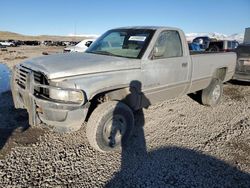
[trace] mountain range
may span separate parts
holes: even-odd
[[[195,38],[199,36],[207,36],[211,38],[215,38],[219,40],[235,40],[241,43],[244,39],[244,34],[242,33],[236,33],[231,35],[227,35],[215,32],[209,33],[205,33],[205,32],[203,33],[188,33],[187,32],[186,37],[188,41],[192,41]],[[80,35],[69,34],[69,36],[74,37],[74,36],[79,37],[92,38],[96,38],[99,36],[95,34],[78,34]]]
[[[68,41],[75,40],[79,41],[87,38],[95,38],[99,36],[100,35],[92,34],[81,34],[73,35],[75,34],[70,34],[67,36],[61,36],[43,35],[33,36],[18,34],[20,33],[16,33],[5,31],[0,31],[0,40],[6,40],[10,39],[19,40],[41,40],[39,41],[46,40],[70,40]],[[207,36],[213,38],[224,40],[228,39],[229,40],[236,40],[243,43],[244,35],[243,33],[236,33],[231,35],[227,35],[219,33],[214,32],[210,33],[204,33],[206,32],[202,33],[188,33],[187,32],[186,37],[188,41],[192,41],[195,37],[202,36]]]

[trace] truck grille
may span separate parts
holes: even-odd
[[[48,82],[46,78],[42,73],[33,71],[34,73],[34,79],[35,83],[41,84],[44,85],[48,85]],[[39,95],[43,95],[47,97],[48,97],[49,93],[49,90],[47,88],[35,87],[34,88],[34,94]]]
[[[17,70],[16,68],[16,81],[19,86],[24,89],[26,89],[27,80],[28,74],[30,71],[30,70],[20,66]]]
[[[31,72],[33,72],[34,78],[34,82],[38,84],[48,85],[48,82],[46,78],[42,73],[35,71],[32,70],[23,66],[21,66],[16,69],[16,82],[21,88],[25,89],[27,88],[27,84],[28,74]],[[41,94],[48,95],[48,93],[49,93],[47,89],[34,86],[34,94]]]

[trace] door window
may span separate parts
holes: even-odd
[[[165,31],[161,33],[156,42],[154,49],[154,54],[153,52],[154,59],[168,58],[175,57],[179,57],[183,56],[182,46],[180,37],[178,32],[176,31]]]
[[[228,44],[227,49],[232,49],[232,42],[230,41],[228,41]]]

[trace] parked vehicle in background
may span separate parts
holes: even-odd
[[[190,52],[200,52],[204,51],[202,48],[201,44],[192,42],[193,43],[188,43],[189,48]]]
[[[197,37],[193,39],[192,43],[195,43],[200,45],[201,49],[205,51],[209,46],[210,41],[212,40],[216,40],[217,39],[213,39],[206,36],[200,36],[202,37]]]
[[[124,27],[107,31],[100,37],[83,53],[64,53],[27,60],[14,68],[12,78],[12,92],[15,108],[26,108],[29,114],[29,124],[33,126],[41,123],[52,126],[55,130],[67,132],[78,130],[86,119],[87,122],[87,138],[92,147],[100,151],[110,151],[120,148],[121,144],[128,139],[134,124],[134,116],[133,112],[153,104],[172,98],[199,91],[202,104],[209,106],[216,106],[222,97],[223,89],[222,83],[231,79],[235,71],[236,59],[236,54],[232,52],[228,53],[208,53],[191,55],[188,46],[184,32],[178,28],[164,27]]]
[[[6,48],[6,46],[3,46],[0,42],[0,48]]]
[[[17,47],[21,45],[22,45],[22,41],[18,40],[9,39],[7,42],[9,42],[13,44],[11,47]]]
[[[84,52],[96,39],[86,39],[80,42],[74,46],[72,46],[64,48],[63,52]]]
[[[0,41],[0,43],[2,46],[9,47],[14,47],[16,45],[12,42],[4,41]]]
[[[228,52],[235,51],[236,47],[237,48],[239,44],[237,41],[233,40],[218,40],[216,41],[212,41],[209,43],[209,47],[206,50],[210,52]]]
[[[43,45],[48,46],[52,46],[52,41],[46,40],[42,42]]]
[[[26,45],[33,46],[37,46],[41,44],[41,42],[39,41],[23,41],[23,44]]]
[[[19,46],[24,45],[24,42],[20,40],[10,40],[16,45],[14,46]]]
[[[219,40],[205,36],[206,37],[195,37],[197,38],[193,39],[193,43],[197,43],[201,45],[202,49],[209,52],[226,52],[235,51],[239,44],[236,40]]]
[[[245,29],[244,42],[242,43],[246,44],[249,44],[250,42],[250,27]]]
[[[10,39],[5,41],[0,41],[0,43],[2,46],[9,47],[17,47],[21,45],[23,45],[23,41],[18,40],[14,40]]]
[[[235,74],[233,78],[233,79],[243,81],[250,81],[250,28],[246,28],[244,38],[244,43],[239,45],[237,49],[236,48],[237,56],[237,62]]]
[[[42,42],[43,45],[48,46],[65,46],[70,42],[64,41],[56,41],[46,40]]]

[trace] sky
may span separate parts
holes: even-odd
[[[142,26],[146,25],[179,27],[187,33],[214,32],[222,33],[228,35],[236,33],[243,33],[245,28],[250,26],[250,0],[122,0],[41,0],[0,0],[0,31],[9,31],[29,35],[45,35],[43,34],[56,35],[83,34],[101,34],[109,29],[122,26]]]

